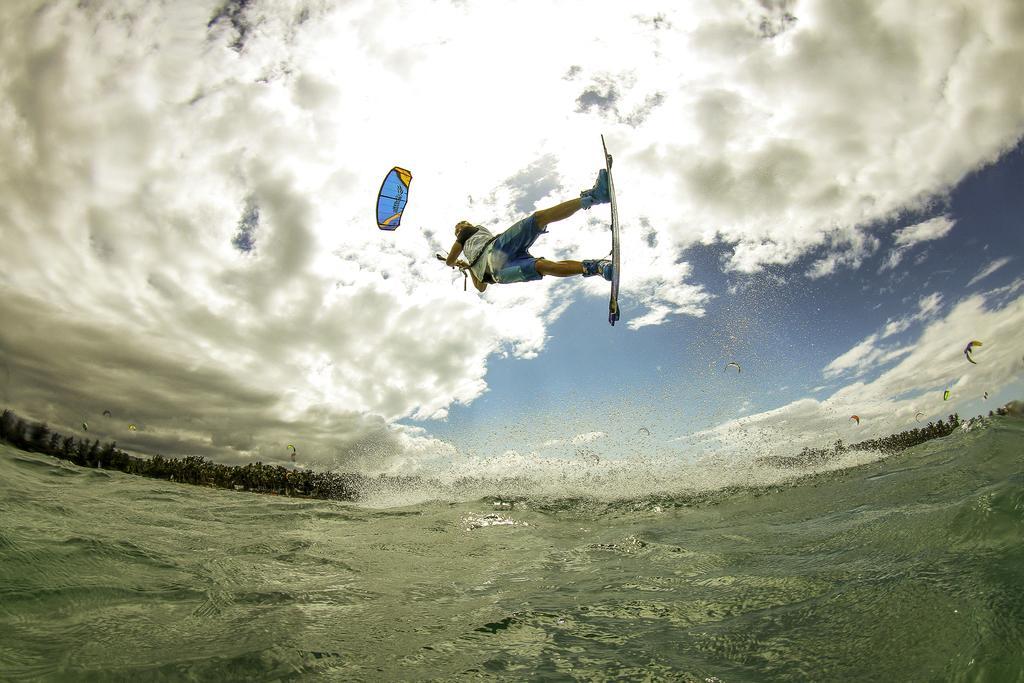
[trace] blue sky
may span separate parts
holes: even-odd
[[[0,3],[0,178],[0,346],[4,405],[66,433],[109,441],[138,454],[199,455],[221,462],[292,464],[287,443],[299,450],[296,466],[394,473],[516,473],[528,462],[560,463],[654,452],[670,461],[762,453],[899,431],[919,412],[949,412],[932,398],[949,384],[961,414],[979,413],[984,389],[1000,400],[1021,394],[1019,336],[1024,323],[1020,222],[1024,127],[1024,8],[1018,0],[948,3],[924,9],[912,0],[778,0],[602,3],[595,12],[567,0],[546,1],[541,17],[512,2],[369,0],[279,3],[213,0],[52,2]],[[600,135],[613,153],[623,239],[622,322],[607,326],[607,283],[581,278],[492,287],[479,296],[433,257],[451,247],[453,224],[466,218],[500,231],[528,213],[579,195],[602,163]],[[604,209],[600,207],[553,226],[535,252],[556,259],[601,257],[609,248]],[[382,233],[374,222],[374,200],[386,171],[397,165],[413,172],[409,201],[400,229]],[[985,341],[973,367],[959,353],[971,336]]]

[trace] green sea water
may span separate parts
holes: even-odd
[[[187,486],[78,466],[0,446],[0,680],[144,681],[463,680],[902,681],[1024,681],[1024,420],[998,417],[989,424],[856,467],[814,474],[788,483],[693,491],[681,480],[678,495],[590,496],[585,488],[560,496],[520,489],[463,499],[458,495],[402,506],[311,501]]]

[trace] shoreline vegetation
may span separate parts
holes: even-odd
[[[355,501],[365,486],[377,479],[354,473],[320,472],[290,469],[280,465],[265,465],[259,462],[238,466],[217,464],[200,456],[168,458],[158,454],[147,459],[130,455],[118,449],[114,440],[101,446],[99,439],[80,439],[53,431],[44,423],[30,423],[6,408],[0,415],[0,441],[25,451],[45,454],[84,467],[99,468],[168,481],[232,490],[314,499]],[[890,455],[925,442],[949,435],[960,426],[967,428],[984,419],[980,416],[963,422],[955,412],[946,421],[930,422],[925,426],[884,437],[846,445],[840,439],[830,448],[803,448],[796,456],[768,456],[755,459],[756,464],[782,468],[801,468],[825,463],[847,452],[875,450]],[[1016,401],[989,413],[989,417],[1016,413]]]

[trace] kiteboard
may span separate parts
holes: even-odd
[[[612,168],[613,158],[608,152],[603,133],[601,137],[608,179],[610,203],[612,240],[611,257],[613,268],[609,304],[609,322],[613,327],[620,316],[618,301],[620,270],[619,224],[614,186],[612,175]]]

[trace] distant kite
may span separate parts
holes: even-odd
[[[377,201],[376,217],[379,229],[383,230],[392,231],[398,228],[407,203],[412,176],[410,171],[396,166],[388,172],[382,184]]]
[[[726,367],[728,367],[727,368],[731,366],[736,368],[739,374],[741,372],[741,368],[740,364],[734,361],[733,362],[729,362]]]
[[[137,426],[133,423],[131,423],[128,425],[128,429],[131,431],[135,431],[137,430]]]
[[[111,417],[112,415],[111,411],[109,410],[104,410],[102,414],[103,416],[107,417]]]
[[[88,426],[87,422],[83,421],[81,424],[82,428],[84,431],[88,431]]]
[[[639,428],[638,433],[640,433],[646,436],[650,436],[650,431],[646,427],[643,427]]]
[[[859,426],[860,422],[860,417],[857,415],[853,415],[849,418],[852,420],[856,421],[856,422]]]
[[[926,415],[922,412],[918,412],[915,417],[916,420],[919,421]]]
[[[291,458],[292,462],[295,462],[297,453],[297,451],[294,445],[288,443],[287,447],[291,452]]]
[[[973,364],[978,364],[973,359],[972,354],[974,347],[978,347],[982,346],[982,342],[977,340],[971,340],[966,346],[963,351],[966,359]]]
[[[944,401],[948,401],[951,395],[951,391],[950,389],[946,389],[943,393],[943,399]]]

